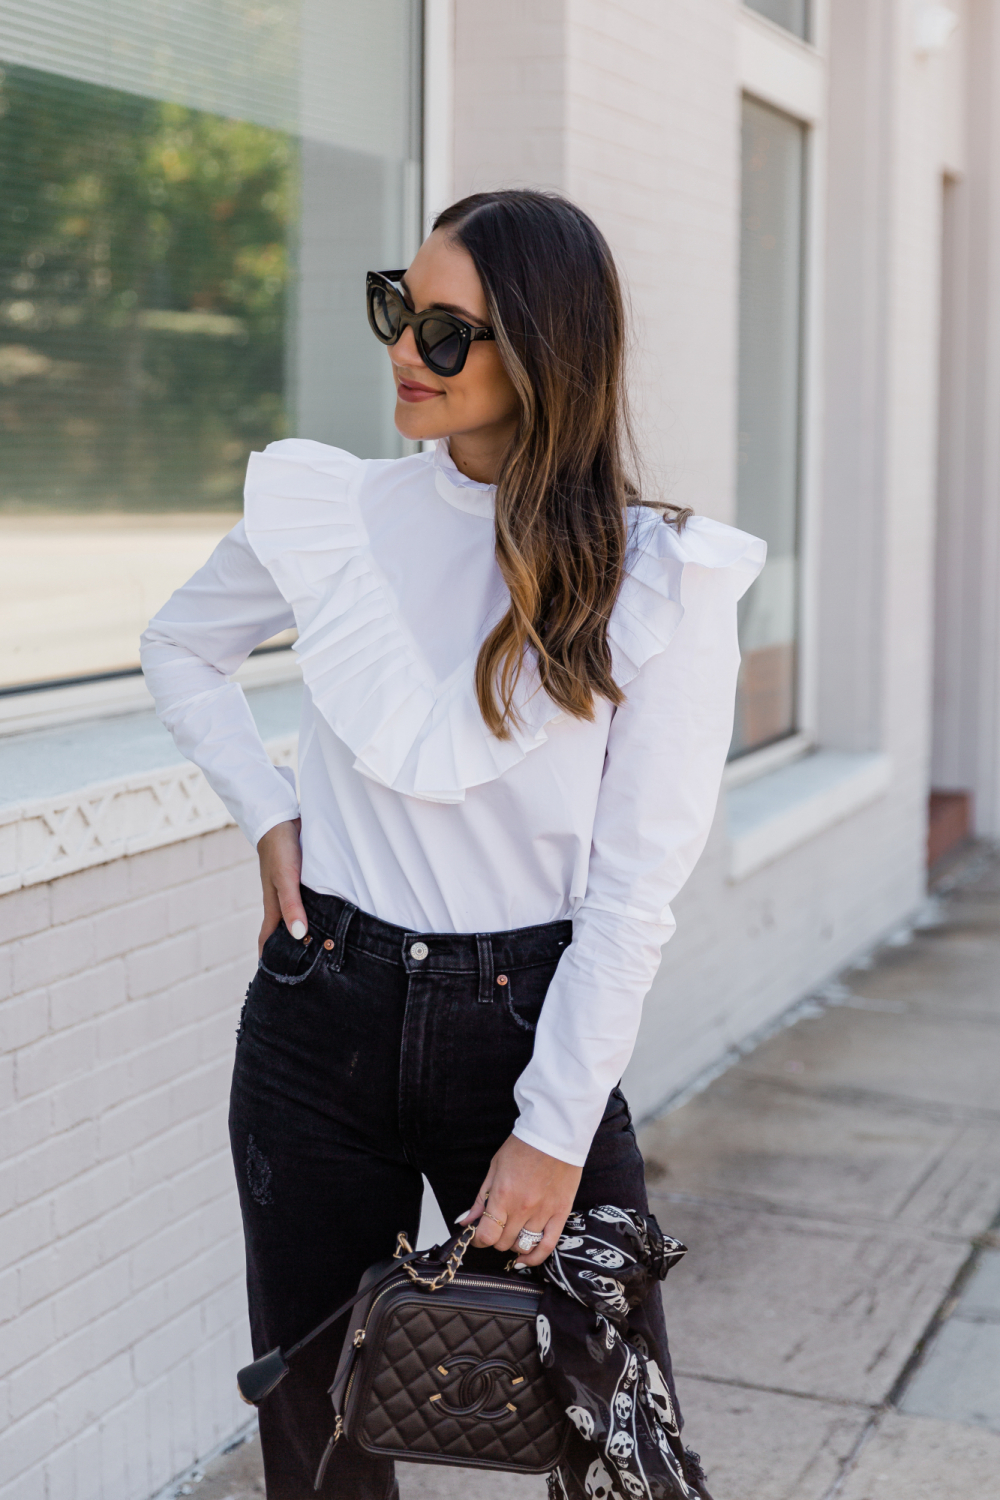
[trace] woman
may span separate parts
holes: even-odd
[[[365,1268],[391,1250],[397,1229],[416,1230],[424,1172],[449,1222],[478,1221],[476,1243],[538,1265],[550,1252],[571,1209],[606,1202],[645,1209],[641,1160],[619,1079],[633,1047],[642,1002],[674,924],[668,905],[699,857],[711,823],[731,731],[737,665],[736,601],[762,566],[763,544],[715,522],[643,507],[628,476],[622,295],[608,246],[586,214],[554,195],[515,191],[473,195],[444,212],[407,270],[368,276],[369,319],[393,366],[398,430],[435,448],[397,461],[364,461],[315,441],[285,440],[250,458],[244,519],[148,627],[142,660],[160,715],[183,751],[201,767],[259,853],[264,905],[259,967],[240,1020],[230,1127],[244,1221],[254,1354],[293,1342],[352,1292]],[[277,1500],[307,1497],[329,1427],[328,1387],[342,1333],[312,1346],[260,1413],[268,1495]],[[292,780],[269,764],[240,688],[227,680],[257,643],[295,624],[305,686],[299,752],[300,811]],[[373,1500],[396,1494],[392,1466],[338,1444],[321,1493]],[[653,1298],[648,1327],[666,1362],[662,1310]]]

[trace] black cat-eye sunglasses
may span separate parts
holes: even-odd
[[[400,282],[406,269],[367,273],[366,290],[368,320],[375,335],[385,345],[395,345],[408,325],[412,328],[420,356],[430,370],[443,377],[456,375],[463,369],[472,341],[494,340],[493,329],[474,326],[449,311],[430,309],[417,314],[408,308],[401,292],[393,283]]]

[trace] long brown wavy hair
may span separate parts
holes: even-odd
[[[627,329],[621,286],[611,252],[602,234],[583,211],[559,195],[528,190],[505,190],[471,195],[438,214],[433,228],[446,230],[470,253],[481,281],[500,357],[520,399],[519,427],[501,466],[496,493],[496,558],[510,595],[510,607],[481,646],[476,667],[476,694],[485,723],[498,738],[507,738],[515,718],[514,694],[528,649],[535,652],[541,684],[557,707],[578,718],[592,719],[595,694],[617,706],[624,696],[614,680],[607,626],[624,578],[628,540],[627,506],[640,502],[625,380]],[[676,522],[686,514],[668,506]]]

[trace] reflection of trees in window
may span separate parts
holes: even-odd
[[[0,84],[0,430],[4,449],[0,506],[131,509],[238,506],[246,454],[285,431],[285,333],[295,142],[281,131],[25,69],[10,68]]]

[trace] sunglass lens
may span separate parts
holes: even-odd
[[[423,322],[421,329],[422,354],[432,368],[436,368],[440,373],[448,373],[456,369],[460,359],[462,348],[462,339],[460,331],[452,323],[432,317]]]
[[[374,286],[371,291],[371,315],[373,326],[378,335],[387,342],[394,341],[399,335],[401,325],[399,315],[401,304],[400,299],[395,294],[380,286]]]

